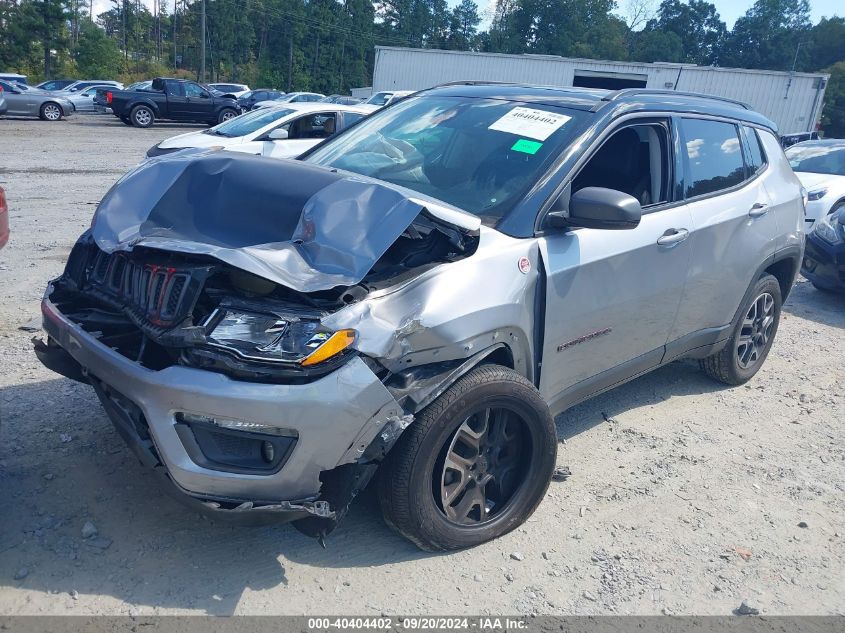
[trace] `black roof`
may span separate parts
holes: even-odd
[[[509,100],[590,111],[613,116],[624,113],[644,111],[652,111],[706,114],[731,118],[776,130],[775,124],[742,102],[721,97],[667,90],[657,90],[636,88],[615,91],[573,87],[547,87],[506,83],[466,81],[446,84],[422,91],[423,93],[474,98],[487,98]]]

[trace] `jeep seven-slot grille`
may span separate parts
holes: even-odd
[[[121,252],[110,254],[98,250],[87,280],[95,289],[129,309],[135,317],[159,328],[169,328],[180,324],[191,312],[204,282],[210,271],[209,266],[191,266],[164,264],[140,260],[126,253]]]

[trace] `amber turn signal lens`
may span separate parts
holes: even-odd
[[[301,366],[311,366],[322,362],[332,357],[346,349],[354,343],[356,336],[355,330],[348,329],[336,332],[330,336],[327,340],[303,360],[301,362]]]

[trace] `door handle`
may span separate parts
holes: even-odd
[[[755,203],[751,208],[748,213],[749,217],[755,218],[760,217],[768,213],[769,209],[769,205],[765,203]]]
[[[657,240],[657,244],[663,246],[671,246],[682,242],[688,238],[690,232],[686,229],[676,229],[669,229]]]

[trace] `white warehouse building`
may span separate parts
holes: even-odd
[[[417,90],[448,82],[468,80],[513,82],[548,86],[602,88],[610,89],[637,88],[665,89],[722,96],[747,103],[776,123],[781,133],[805,132],[815,130],[821,114],[825,88],[829,75],[808,73],[705,67],[688,64],[621,62],[569,58],[543,55],[519,55],[376,46],[372,92],[391,90]]]

